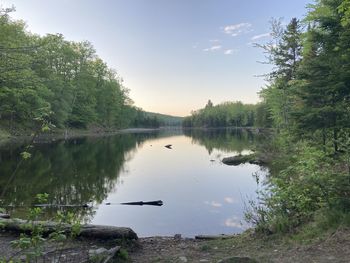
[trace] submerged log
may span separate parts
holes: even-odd
[[[136,240],[138,239],[137,235],[131,228],[123,227],[107,226],[86,224],[81,226],[80,232],[78,236],[85,238],[106,240],[107,239],[121,239]],[[29,223],[28,221],[19,219],[0,219],[0,224],[3,224],[3,229],[8,231],[20,233],[31,233],[31,224],[38,225],[42,227],[43,231],[43,235],[46,236],[56,231],[58,228],[63,230],[66,233],[70,233],[72,230],[72,226],[68,224],[60,224],[56,222],[48,221],[34,221]]]
[[[163,201],[162,200],[159,200],[155,201],[150,201],[142,202],[144,201],[134,202],[128,202],[120,203],[123,205],[141,205],[139,206],[148,205],[157,206],[161,206],[163,205]]]

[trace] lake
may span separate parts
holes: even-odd
[[[82,221],[95,224],[131,227],[140,237],[158,235],[167,236],[177,234],[187,237],[192,237],[198,234],[228,234],[239,233],[248,227],[243,218],[245,205],[252,199],[256,199],[256,192],[258,188],[257,179],[265,176],[266,172],[257,165],[247,164],[236,166],[228,166],[221,163],[222,158],[242,153],[249,153],[260,139],[251,133],[234,129],[216,130],[187,130],[176,129],[148,132],[120,134],[106,137],[90,137],[37,144],[31,149],[32,157],[21,164],[15,175],[11,176],[15,170],[24,146],[15,144],[8,144],[0,147],[0,193],[3,204],[14,206],[10,210],[13,217],[23,217],[27,207],[35,203],[35,195],[39,193],[49,193],[49,203],[70,204],[85,204],[92,200],[93,208],[69,208],[79,215]],[[162,199],[164,206],[134,206],[120,205],[121,202],[140,201],[152,201]],[[45,218],[50,218],[55,212],[53,208],[45,208]],[[166,144],[172,144],[172,149],[165,148]]]

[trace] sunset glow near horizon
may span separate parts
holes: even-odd
[[[4,7],[15,6],[16,10],[12,16],[17,19],[22,19],[27,23],[29,31],[40,35],[62,33],[67,40],[80,41],[87,40],[92,43],[100,57],[123,78],[124,84],[130,91],[130,95],[136,106],[148,111],[180,116],[190,115],[191,111],[204,107],[209,99],[215,104],[227,101],[241,101],[245,103],[255,103],[259,100],[257,92],[265,85],[264,79],[258,76],[268,72],[272,67],[257,62],[265,60],[261,49],[253,47],[253,43],[264,43],[270,39],[270,18],[283,18],[284,23],[288,23],[293,16],[302,19],[306,11],[305,7],[312,0],[269,0],[265,1],[253,0],[224,0],[220,1],[210,0],[152,0],[146,1],[138,0],[118,1],[106,0],[101,1],[85,0],[31,0],[2,0],[0,4]]]

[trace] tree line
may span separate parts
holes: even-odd
[[[58,128],[87,128],[93,126],[108,128],[120,128],[132,126],[137,127],[142,126],[157,127],[161,124],[157,118],[150,118],[140,109],[134,106],[122,79],[114,69],[109,68],[105,62],[98,56],[92,44],[88,41],[76,42],[66,40],[62,34],[49,34],[41,36],[26,31],[26,24],[22,21],[12,19],[10,15],[14,8],[1,8],[0,13],[0,126],[12,132],[18,129],[33,129],[36,122],[40,123],[44,121]]]
[[[226,102],[215,105],[209,100],[205,107],[196,111],[193,111],[191,115],[184,118],[182,125],[185,127],[249,127],[255,126],[264,127],[270,127],[272,123],[268,112],[265,104],[261,103],[255,105],[253,104],[244,104],[240,101],[236,102]]]

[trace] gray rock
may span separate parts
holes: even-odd
[[[106,255],[108,250],[105,248],[100,247],[102,248],[93,249],[89,250],[89,255],[99,255],[105,253]]]
[[[10,217],[10,215],[8,214],[0,213],[0,218],[9,219]]]
[[[101,263],[106,261],[105,260],[108,256],[108,250],[105,248],[98,248],[96,249],[90,249],[89,252],[89,260],[94,261],[92,262],[97,262]]]
[[[180,258],[179,256],[180,261],[185,263],[188,262],[187,258],[185,256],[181,256]]]
[[[175,240],[180,240],[181,238],[181,234],[175,234],[174,237]]]

